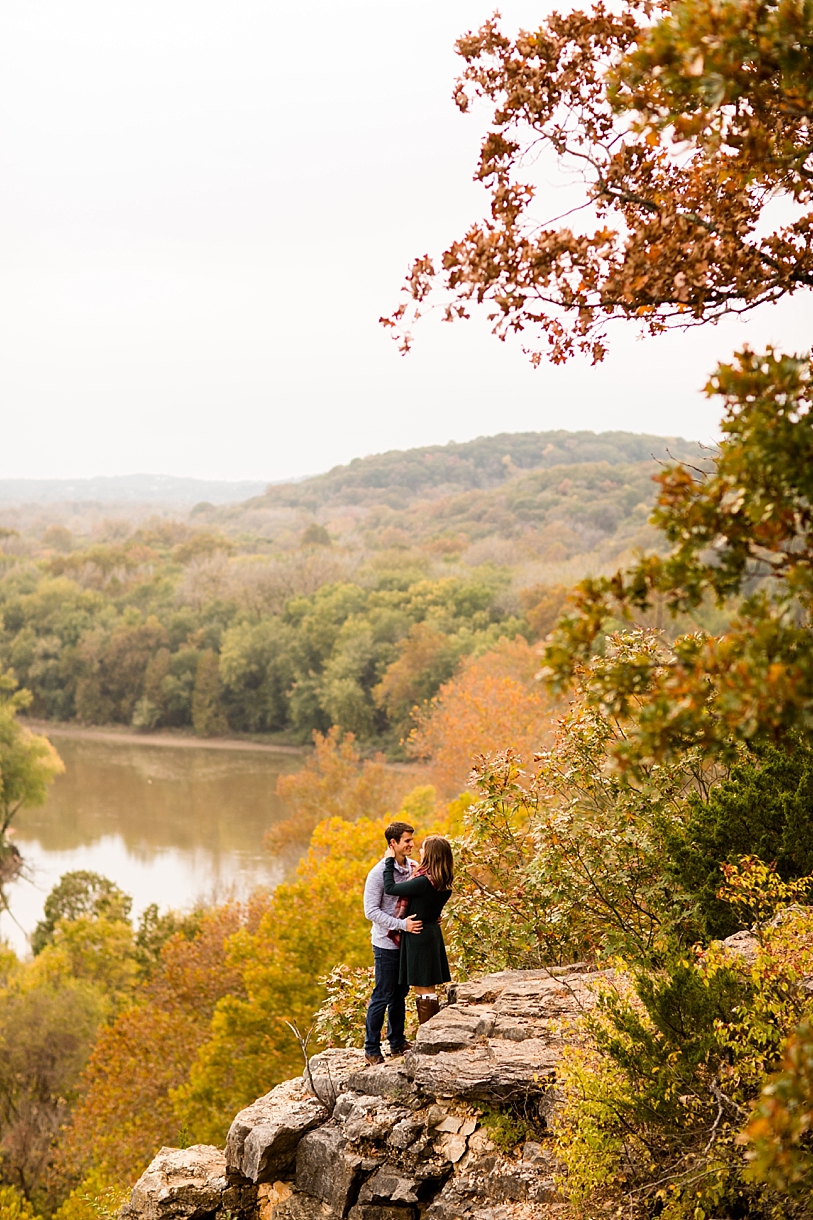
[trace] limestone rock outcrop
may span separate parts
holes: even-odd
[[[565,1024],[589,1008],[595,1002],[594,980],[600,976],[586,972],[583,966],[534,971],[506,971],[451,988],[452,1003],[440,1011],[437,1016],[420,1028],[413,1052],[407,1058],[406,1068],[416,1087],[438,1097],[456,1097],[467,1101],[500,1104],[520,1092],[541,1097],[548,1091],[560,1056]]]
[[[555,1116],[555,1071],[571,1022],[595,1004],[598,975],[579,965],[561,969],[499,972],[449,989],[449,1003],[420,1029],[413,1048],[404,1058],[369,1067],[361,1050],[330,1050],[311,1058],[303,1078],[283,1083],[236,1115],[224,1151],[202,1146],[183,1150],[162,1149],[137,1184],[120,1220],[357,1220],[523,1220],[555,1216],[562,1206],[556,1195],[553,1160],[544,1138]],[[498,1147],[499,1113],[524,1120],[517,1146]]]
[[[256,1206],[256,1192],[248,1182],[228,1179],[224,1152],[213,1146],[195,1145],[185,1149],[162,1148],[136,1184],[129,1202],[122,1208],[120,1220],[196,1220],[215,1215],[250,1215]]]
[[[255,1184],[279,1178],[292,1164],[299,1141],[310,1130],[328,1117],[328,1111],[299,1079],[284,1082],[239,1113],[232,1122],[226,1145],[226,1166],[233,1174],[240,1175]]]

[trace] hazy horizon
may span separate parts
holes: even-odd
[[[481,109],[461,117],[451,99],[458,64],[453,41],[492,14],[494,0],[417,0],[405,7],[365,0],[304,0],[294,7],[261,0],[178,0],[171,6],[148,0],[134,9],[81,0],[69,6],[44,0],[0,13],[0,153],[4,167],[0,191],[0,360],[4,432],[0,478],[86,478],[126,471],[172,470],[178,477],[276,482],[330,469],[359,456],[492,434],[555,428],[644,431],[708,441],[716,435],[719,408],[700,393],[713,367],[737,347],[775,342],[790,350],[808,349],[809,294],[713,327],[640,341],[626,325],[610,327],[610,355],[597,369],[582,360],[533,370],[517,340],[499,343],[482,316],[451,326],[427,316],[416,331],[414,352],[404,359],[377,321],[397,304],[405,270],[415,255],[440,251],[483,214],[488,198],[471,180],[486,119]],[[561,213],[575,188],[552,168],[539,172],[539,220]],[[537,23],[551,4],[509,0],[501,6],[506,31]]]
[[[192,475],[180,475],[166,471],[127,471],[109,474],[50,476],[14,476],[0,475],[0,503],[3,499],[2,493],[8,484],[65,484],[122,483],[140,479],[169,480],[180,483],[254,487],[258,490],[246,492],[246,497],[261,494],[264,487],[297,483],[329,473],[354,461],[383,456],[389,452],[407,452],[432,446],[415,445],[406,447],[354,455],[345,462],[340,462],[321,470],[314,470],[298,475],[273,479],[221,479]],[[460,441],[453,437],[438,447],[455,444],[466,444],[468,440],[486,439],[502,435],[518,435],[501,430]],[[632,433],[636,435],[651,435],[669,439],[694,440],[698,438],[678,436],[673,433],[654,432],[647,430]],[[562,429],[567,432],[585,431],[600,436],[602,432],[633,431],[628,429],[577,430]],[[542,428],[523,431],[542,432]]]

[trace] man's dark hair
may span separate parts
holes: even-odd
[[[392,839],[398,842],[405,833],[414,833],[414,826],[401,821],[395,821],[388,825],[383,833],[388,847]]]

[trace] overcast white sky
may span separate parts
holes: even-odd
[[[747,339],[801,349],[810,343],[811,299],[805,296],[743,322],[642,342],[618,328],[610,358],[596,370],[583,361],[533,371],[519,350],[491,339],[483,322],[421,325],[413,354],[403,359],[376,321],[396,304],[404,271],[413,255],[439,249],[483,211],[485,196],[471,181],[483,116],[461,117],[450,99],[456,69],[453,40],[492,12],[493,0],[139,0],[135,2],[34,0],[3,6],[0,15],[0,477],[73,477],[146,471],[215,478],[281,478],[317,471],[368,453],[504,431],[556,428],[627,429],[702,438],[714,436],[717,410],[697,392],[713,364]],[[523,0],[500,3],[506,26],[532,25],[546,6]],[[563,194],[553,178],[546,186],[553,215]]]

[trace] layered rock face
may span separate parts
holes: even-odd
[[[231,1126],[225,1151],[201,1145],[182,1150],[162,1149],[137,1184],[120,1220],[499,1220],[521,1220],[554,1215],[560,1208],[553,1179],[553,1161],[544,1141],[555,1111],[555,1069],[571,1023],[596,1001],[595,983],[601,976],[578,966],[536,971],[506,971],[450,988],[450,1003],[420,1029],[413,1050],[404,1058],[368,1068],[361,1050],[330,1050],[312,1058],[303,1078],[283,1083],[238,1114]],[[522,1116],[535,1135],[507,1151],[498,1134],[501,1111],[511,1119]]]

